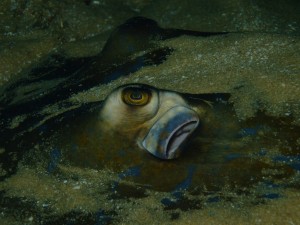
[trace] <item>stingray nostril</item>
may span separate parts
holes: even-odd
[[[177,158],[180,154],[182,150],[182,145],[193,132],[197,127],[199,123],[199,119],[196,113],[192,110],[184,106],[177,106],[170,109],[159,118],[150,129],[149,132],[144,139],[142,145],[146,150],[155,156],[159,158],[166,159],[170,159]]]
[[[168,139],[166,148],[165,149],[167,157],[169,157],[172,155],[176,154],[175,151],[186,141],[187,137],[191,135],[192,133],[197,127],[199,123],[199,120],[193,120],[186,123],[182,124],[182,126],[178,127],[173,134],[174,135],[170,135],[169,139]]]

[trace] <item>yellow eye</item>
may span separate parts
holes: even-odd
[[[129,87],[131,88],[125,88],[122,92],[122,98],[125,103],[129,105],[138,106],[143,106],[147,104],[150,100],[151,96],[151,92],[149,90],[141,88]]]

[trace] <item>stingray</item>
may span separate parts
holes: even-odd
[[[236,118],[231,106],[227,101],[230,95],[226,93],[205,93],[194,95],[159,89],[142,84],[126,84],[114,90],[109,90],[106,98],[95,102],[87,102],[77,105],[68,99],[73,95],[88,90],[100,84],[107,84],[116,79],[127,76],[143,67],[163,63],[173,50],[167,47],[155,48],[157,41],[184,35],[208,37],[214,35],[227,35],[222,32],[213,33],[160,28],[155,21],[145,18],[137,17],[128,20],[113,32],[100,54],[92,57],[69,59],[61,55],[53,55],[39,66],[31,71],[27,77],[16,81],[5,88],[1,100],[1,146],[4,151],[1,155],[2,168],[6,171],[2,179],[15,173],[19,161],[26,155],[24,162],[30,163],[31,159],[26,152],[38,145],[48,151],[33,151],[48,158],[48,172],[51,173],[57,169],[58,159],[63,158],[68,163],[81,167],[104,168],[108,167],[120,172],[127,168],[138,168],[142,176],[127,178],[155,189],[167,191],[207,185],[217,189],[228,181],[232,185],[238,184],[241,188],[262,180],[263,168],[272,169],[274,160],[270,164],[262,160],[250,160],[257,156],[260,141],[253,141],[251,145],[246,141],[249,135],[251,140],[261,133],[271,133],[274,127],[270,119],[262,122],[269,125],[260,126],[261,119],[250,123],[250,128],[246,127],[248,122],[240,123]],[[287,168],[297,165],[280,166],[286,176],[292,176],[295,171]],[[43,112],[46,107],[56,105],[57,109],[53,112]],[[183,186],[176,186],[183,181]]]
[[[123,24],[116,28],[107,41],[103,49],[98,55],[84,58],[67,58],[62,54],[51,55],[38,66],[30,71],[29,74],[11,82],[2,89],[2,93],[0,99],[1,104],[0,113],[0,121],[1,125],[0,132],[0,139],[1,147],[6,150],[1,156],[1,161],[4,167],[7,171],[7,175],[13,173],[18,160],[20,159],[24,152],[34,142],[26,140],[25,136],[34,137],[33,133],[37,133],[45,127],[45,123],[50,124],[54,121],[60,121],[67,117],[101,107],[103,100],[99,100],[99,102],[87,102],[81,105],[76,105],[68,100],[70,96],[90,89],[100,84],[106,84],[112,81],[128,75],[146,66],[157,65],[165,61],[167,56],[172,54],[173,49],[167,47],[161,48],[155,48],[157,41],[164,40],[182,35],[189,35],[207,37],[215,35],[225,35],[225,32],[202,32],[178,29],[164,29],[158,26],[156,22],[150,19],[142,17],[135,17],[128,20]],[[59,110],[51,115],[42,111],[44,108],[56,104]],[[141,55],[136,56],[134,55],[139,52],[145,52]],[[202,97],[210,98],[212,96],[207,95]]]
[[[234,201],[235,197],[240,205],[240,196],[249,196],[253,205],[262,203],[266,199],[280,198],[280,187],[300,187],[297,178],[300,162],[296,144],[300,127],[291,126],[287,118],[270,118],[261,112],[254,118],[243,121],[238,120],[232,106],[228,101],[230,93],[201,93],[197,94],[179,93],[174,90],[159,89],[145,84],[125,84],[113,90],[107,85],[107,97],[96,101],[77,104],[69,100],[72,95],[89,90],[94,87],[123,78],[144,67],[163,63],[174,50],[168,47],[156,47],[157,41],[184,35],[190,35],[204,37],[219,35],[226,37],[226,33],[220,32],[214,33],[160,28],[155,21],[145,18],[137,17],[128,20],[114,31],[99,55],[83,58],[68,58],[61,54],[52,55],[22,78],[12,82],[4,87],[0,99],[1,103],[0,116],[0,145],[2,171],[0,179],[10,181],[26,168],[34,168],[42,178],[58,180],[56,184],[62,184],[65,175],[64,167],[90,169],[111,170],[118,174],[117,179],[108,184],[109,188],[104,194],[109,200],[117,198],[142,198],[147,196],[147,190],[151,189],[169,193],[157,203],[162,205],[165,210],[179,209],[183,210],[198,209],[203,205],[220,201]],[[75,205],[77,211],[66,213],[58,218],[48,217],[47,208],[37,209],[38,198],[21,197],[17,194],[13,199],[3,191],[1,195],[1,204],[8,216],[14,214],[16,209],[26,213],[26,209],[30,209],[30,215],[35,215],[42,220],[62,221],[66,218],[73,222],[74,215],[83,216],[84,223],[87,219],[87,213]],[[88,191],[92,198],[99,192],[92,188]],[[183,194],[187,189],[194,198],[189,199]],[[44,109],[54,105],[56,110],[48,111]],[[95,218],[104,215],[97,212]],[[76,176],[69,180],[81,179]],[[273,152],[274,146],[280,150]],[[74,175],[67,174],[68,178]]]

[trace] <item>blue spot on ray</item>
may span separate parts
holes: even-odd
[[[185,190],[189,188],[192,182],[192,179],[196,169],[196,166],[194,165],[190,165],[192,166],[189,166],[188,170],[188,174],[185,180],[176,186],[173,192],[176,192]]]
[[[273,157],[273,161],[275,162],[279,162],[287,164],[289,166],[294,169],[298,171],[300,171],[300,155],[294,156],[290,156],[278,155],[280,156]]]
[[[117,187],[120,181],[127,177],[132,176],[140,176],[141,170],[140,172],[141,168],[139,164],[138,166],[131,167],[127,169],[127,170],[123,172],[118,175],[119,180],[114,182],[112,186],[112,188],[114,191]]]
[[[189,188],[192,182],[192,179],[194,174],[196,170],[196,166],[194,165],[190,165],[188,169],[188,174],[186,178],[180,183],[177,185],[172,193],[172,196],[176,199],[172,200],[168,198],[163,198],[161,201],[162,204],[166,206],[171,206],[174,204],[175,204],[182,199],[183,194],[182,190],[183,191]]]
[[[170,206],[174,204],[175,202],[171,200],[168,198],[163,198],[161,201],[162,204],[166,206]]]
[[[258,153],[259,156],[265,156],[267,154],[267,150],[263,148],[261,148]]]
[[[106,215],[105,216],[105,211],[101,209],[96,213],[96,225],[104,225],[109,224],[112,219],[112,218]]]
[[[220,201],[220,197],[218,196],[214,196],[216,197],[212,197],[208,198],[207,202],[210,203],[215,203]]]
[[[277,193],[269,193],[265,194],[262,196],[263,198],[272,199],[277,199],[281,196]]]
[[[256,135],[261,127],[259,126],[252,128],[251,127],[245,128],[243,128],[239,131],[238,136],[238,137],[242,138],[243,137],[252,136]]]
[[[276,184],[271,181],[264,181],[263,184],[264,184],[266,188],[273,189],[278,188],[281,186],[277,184]]]
[[[140,174],[140,166],[136,166],[132,167],[128,168],[129,169],[119,174],[118,176],[120,179],[121,180],[125,178],[125,177],[132,176],[139,176]]]
[[[232,153],[225,156],[225,158],[226,161],[229,161],[243,157],[242,156],[242,154],[238,153]]]
[[[52,173],[56,168],[58,164],[61,157],[61,151],[58,149],[57,148],[53,149],[50,153],[50,163],[48,165],[48,170],[47,168],[48,173]]]

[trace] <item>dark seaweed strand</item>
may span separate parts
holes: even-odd
[[[10,128],[1,126],[0,133],[0,139],[1,143],[11,142],[12,141],[16,141],[17,139],[22,137],[25,133],[34,131],[36,129],[40,128],[40,126],[45,126],[52,127],[50,123],[57,123],[58,121],[62,122],[64,120],[75,117],[77,115],[79,116],[84,114],[97,108],[98,109],[102,103],[102,101],[96,101],[98,102],[83,103],[82,105],[78,106],[69,102],[61,102],[57,105],[62,111],[66,110],[60,114],[53,117],[48,114],[41,114],[38,112],[36,112],[23,115],[26,116],[26,119],[20,123],[16,128]],[[49,116],[49,119],[45,119]],[[45,121],[42,123],[43,119]]]
[[[138,57],[128,62],[121,65],[116,66],[112,66],[108,69],[100,71],[102,69],[92,67],[86,71],[84,71],[91,63],[90,61],[88,65],[84,65],[84,68],[81,68],[71,75],[71,77],[57,87],[52,90],[48,93],[42,96],[38,96],[34,99],[7,107],[0,111],[1,118],[11,118],[20,115],[34,112],[38,112],[43,107],[50,104],[67,99],[72,95],[82,91],[87,90],[91,88],[100,84],[106,84],[122,76],[126,76],[137,71],[145,66],[157,65],[163,62],[166,58],[173,50],[169,48],[162,48]]]
[[[31,84],[40,82],[40,88],[45,88],[47,85],[47,81],[51,79],[50,77],[52,76],[54,81],[59,75],[63,81],[59,82],[61,83],[56,86],[65,86],[69,81],[72,76],[77,76],[75,75],[80,74],[85,70],[86,70],[90,63],[91,59],[90,58],[86,59],[85,58],[81,59],[71,59],[64,61],[64,64],[61,64],[58,68],[49,66],[45,68],[40,68],[34,69],[32,73],[30,74],[28,79],[24,80],[24,79],[12,85],[5,90],[6,99],[1,101],[2,107],[9,108],[11,104],[12,106],[17,105],[27,105],[29,112],[32,106],[28,105],[28,101],[32,103],[38,99],[47,98],[49,93],[53,92],[57,90],[56,88],[50,88],[50,90],[45,90],[47,93],[42,96],[39,96],[38,93],[34,95],[34,93],[29,97],[28,97],[27,101],[22,101],[19,103],[10,103],[13,99],[16,89],[20,89],[30,85]],[[44,71],[49,68],[49,72]],[[77,67],[73,65],[77,63]]]
[[[193,36],[202,37],[207,37],[214,36],[225,35],[229,33],[230,32],[204,32],[188,30],[176,29],[165,29],[163,33],[162,40],[163,38],[163,40],[172,38],[177,37],[183,35]]]
[[[231,95],[230,93],[212,93],[194,94],[185,93],[181,95],[185,96],[183,97],[189,101],[194,101],[199,102],[199,100],[201,100],[208,101],[213,103],[222,102],[228,102],[229,99]]]
[[[151,38],[147,39],[155,38],[159,37],[160,40],[164,40],[177,37],[183,35],[195,36],[202,37],[207,37],[219,35],[224,35],[230,33],[228,32],[212,32],[206,31],[208,32],[181,29],[169,28],[161,28],[156,21],[153,20],[145,17],[137,16],[139,17],[133,17],[129,19],[124,23],[118,27],[118,29],[114,32],[119,32],[121,31],[127,33],[133,32],[137,33],[139,32],[147,35]]]
[[[47,81],[51,82],[56,79],[61,79],[60,83],[65,81],[74,74],[75,74],[81,71],[85,68],[84,66],[88,64],[92,59],[92,57],[82,58],[75,58],[67,59],[62,56],[54,54],[56,55],[52,55],[43,62],[42,65],[36,68],[32,69],[28,76],[17,81],[7,86],[2,92],[2,96],[0,97],[1,107],[5,107],[11,104],[19,104],[12,102],[16,96],[17,90],[24,89],[29,86],[34,84],[38,86],[34,89],[36,90],[29,91],[25,93],[25,98],[31,99],[32,97],[37,96],[41,90],[47,85]],[[48,90],[52,90],[51,86]]]
[[[36,113],[28,115],[28,118],[20,124],[17,128],[11,129],[0,129],[0,139],[1,147],[7,150],[1,154],[0,161],[1,167],[7,172],[4,176],[0,176],[0,181],[8,177],[16,172],[18,162],[22,157],[25,152],[36,143],[37,139],[44,137],[50,136],[53,131],[61,129],[61,124],[64,123],[65,124],[73,120],[76,120],[77,117],[85,116],[98,110],[102,107],[102,101],[87,103],[83,104],[77,108],[66,111],[56,116],[45,121],[45,123],[41,124],[39,123],[47,116]],[[28,136],[33,137],[34,140],[23,142],[22,140]]]

